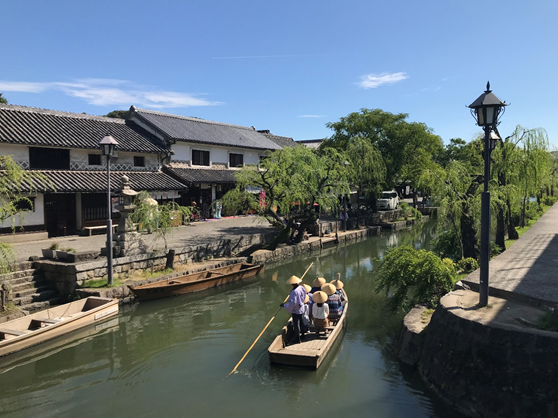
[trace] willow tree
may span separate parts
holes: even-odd
[[[23,169],[8,155],[0,156],[0,225],[4,226],[5,221],[9,221],[13,232],[16,232],[16,220],[19,220],[19,224],[23,225],[25,221],[26,208],[32,208],[33,202],[27,197],[29,192],[36,192],[38,188],[37,184],[47,184],[48,182],[43,175],[30,172]],[[15,260],[15,254],[11,245],[4,243],[0,243],[0,272],[6,272]],[[18,227],[23,230],[23,226]]]
[[[287,240],[294,230],[299,233],[293,239],[299,243],[306,229],[317,221],[318,214],[314,207],[337,209],[339,205],[338,195],[348,192],[348,175],[344,165],[346,157],[334,149],[312,150],[302,146],[283,148],[272,153],[258,166],[253,165],[244,167],[236,174],[236,187],[222,197],[223,210],[230,212],[250,208],[274,226],[280,228],[280,232],[271,247]]]

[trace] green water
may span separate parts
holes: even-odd
[[[119,318],[77,332],[63,338],[0,360],[0,414],[1,418],[32,417],[319,417],[337,415],[348,417],[450,417],[457,416],[441,405],[424,387],[415,375],[402,369],[393,354],[394,344],[401,326],[401,318],[386,311],[383,305],[385,297],[374,293],[374,271],[379,265],[373,259],[384,254],[388,246],[408,243],[420,248],[429,248],[431,223],[419,229],[377,237],[266,267],[266,272],[249,283],[238,283],[194,294],[121,307]],[[315,262],[307,277],[306,283],[318,275],[331,279],[339,271],[350,299],[347,331],[317,372],[290,370],[269,366],[266,349],[289,317],[282,311],[240,366],[237,373],[225,378],[269,320],[290,289],[284,282],[292,274],[302,275],[310,262]]]

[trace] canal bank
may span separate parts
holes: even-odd
[[[558,305],[556,268],[558,249],[558,205],[555,205],[510,248],[490,261],[490,295],[488,306],[478,308],[478,294],[470,289],[478,289],[478,270],[465,278],[463,288],[450,293],[442,298],[428,325],[420,307],[413,309],[405,318],[398,346],[398,356],[402,362],[416,367],[425,382],[443,399],[459,411],[473,417],[522,417],[545,418],[558,416],[558,333],[537,329],[537,322],[542,315],[549,315],[549,307]]]

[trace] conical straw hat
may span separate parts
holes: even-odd
[[[302,285],[305,289],[306,293],[309,293],[310,292],[312,288],[308,284],[304,284]]]
[[[334,280],[330,283],[333,284],[336,288],[337,290],[342,289],[344,286],[343,282],[341,280],[335,279],[337,280]]]
[[[309,298],[308,293],[305,297],[304,302],[305,304],[309,302]]]
[[[313,281],[312,285],[313,287],[317,287],[321,288],[326,282],[327,281],[323,278],[317,278]]]
[[[324,303],[326,302],[328,298],[326,294],[322,291],[318,291],[314,293],[312,297],[313,301],[317,303]]]
[[[294,275],[293,275],[285,282],[288,284],[299,284],[301,283],[301,279],[298,277]]]
[[[336,288],[333,284],[329,283],[327,283],[322,286],[321,290],[327,294],[328,296],[332,295],[336,292]]]

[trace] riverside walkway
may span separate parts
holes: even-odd
[[[546,304],[553,305],[558,305],[558,203],[552,207],[508,249],[490,261],[489,274],[489,294],[513,297],[515,296],[526,301],[541,301]],[[476,270],[462,281],[476,288],[480,280],[480,271]]]
[[[269,232],[273,230],[269,223],[254,216],[238,216],[240,217],[224,218],[217,220],[195,222],[185,226],[174,228],[167,238],[168,248],[180,248],[207,244],[216,240],[231,238],[239,238],[243,236]],[[77,236],[59,237],[42,240],[12,244],[14,249],[17,262],[27,261],[30,256],[42,256],[41,249],[48,248],[56,242],[60,248],[74,248],[77,252],[94,251],[100,251],[100,247],[106,247],[106,234],[90,236]],[[162,239],[157,240],[155,234],[147,234],[141,236],[148,247],[154,249],[164,249],[164,243]]]

